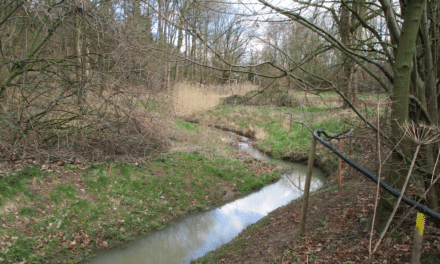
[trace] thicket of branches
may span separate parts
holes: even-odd
[[[127,154],[134,156],[145,155],[164,148],[168,144],[164,134],[166,125],[142,109],[140,101],[146,102],[150,95],[163,89],[163,78],[160,60],[156,59],[153,54],[138,49],[138,45],[155,45],[148,34],[136,35],[130,32],[137,30],[142,17],[138,18],[137,27],[133,28],[133,20],[119,21],[117,13],[108,2],[68,1],[17,1],[1,0],[0,5],[0,33],[1,47],[0,70],[0,103],[1,107],[0,126],[2,133],[0,137],[0,148],[1,158],[13,160],[28,157],[53,155],[63,157],[82,156],[86,158],[99,159],[116,155]]]

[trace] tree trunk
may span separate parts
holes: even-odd
[[[351,34],[350,11],[345,5],[341,5],[341,14],[339,22],[339,30],[341,41],[344,45],[348,47],[351,43]],[[352,102],[353,96],[352,91],[350,91],[353,71],[352,71],[354,64],[352,60],[345,54],[342,54],[342,75],[343,73],[342,90],[345,94]],[[346,109],[350,107],[346,101],[343,101],[342,109]]]
[[[431,42],[429,34],[429,23],[427,17],[427,6],[425,6],[422,16],[421,29],[421,33],[423,42],[424,50],[424,59],[426,71],[427,76],[425,82],[428,101],[427,104],[430,117],[434,125],[438,125],[438,115],[437,96],[435,84],[435,74],[434,70],[432,53],[431,48]]]
[[[411,12],[405,12],[401,35],[399,37],[395,63],[393,68],[394,70],[394,79],[392,95],[393,102],[391,107],[392,111],[391,118],[391,133],[396,144],[404,135],[404,131],[400,128],[406,126],[408,122],[409,90],[410,90],[411,76],[416,39],[426,0],[407,0],[407,10],[411,10]],[[403,158],[394,150],[392,156],[391,172],[385,181],[395,189],[401,189],[404,183],[407,170]],[[376,231],[382,231],[392,211],[395,201],[393,197],[386,192],[382,192],[380,201],[378,206],[376,218]],[[400,144],[399,148],[406,154],[409,154],[411,147],[411,141],[406,137]]]

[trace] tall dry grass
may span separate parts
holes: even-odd
[[[197,112],[209,109],[219,104],[220,98],[234,95],[245,95],[248,91],[260,89],[258,86],[247,83],[235,85],[199,85],[186,82],[181,82],[174,85],[172,93],[172,104],[174,112],[176,116],[186,116],[191,114]]]

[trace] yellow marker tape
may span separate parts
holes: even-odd
[[[420,235],[423,235],[423,233],[425,222],[425,216],[421,213],[417,213],[416,227],[418,227],[420,231]]]

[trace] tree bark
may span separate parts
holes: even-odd
[[[409,95],[411,80],[411,73],[413,65],[413,58],[418,30],[426,0],[407,0],[407,8],[412,12],[406,12],[404,16],[404,21],[401,34],[398,40],[396,59],[394,66],[394,79],[392,95],[393,102],[391,108],[391,132],[396,144],[404,135],[402,128],[406,126],[408,122]],[[386,183],[397,189],[401,189],[404,183],[407,170],[404,161],[395,149],[392,155],[393,161],[391,165],[391,170],[390,174],[386,180]],[[395,202],[394,198],[386,192],[382,192],[376,215],[376,231],[382,231],[392,211],[393,206]],[[399,148],[408,156],[411,149],[411,141],[406,137],[400,144]]]
[[[433,59],[431,49],[431,42],[429,34],[429,23],[427,17],[427,6],[425,5],[422,16],[421,29],[421,33],[423,42],[424,50],[424,59],[426,71],[426,78],[425,82],[428,101],[427,106],[433,125],[438,125],[438,115],[437,96],[435,84],[435,75],[433,63]]]
[[[347,7],[343,4],[341,7],[341,14],[339,22],[339,29],[341,41],[344,45],[348,47],[351,43],[351,33],[350,12]],[[342,89],[341,89],[352,102],[353,96],[352,91],[350,91],[351,86],[352,74],[353,62],[344,52],[342,55],[342,64],[343,62],[342,68],[343,78]],[[342,108],[345,109],[350,108],[347,102],[343,101],[343,105]]]

